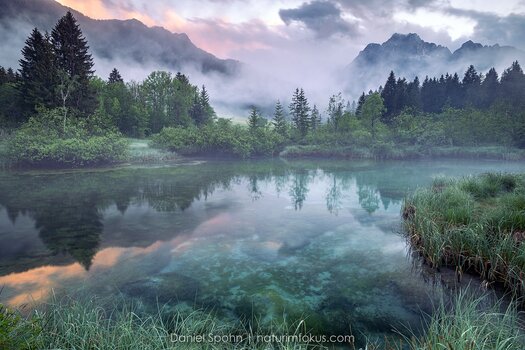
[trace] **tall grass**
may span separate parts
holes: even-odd
[[[511,304],[504,308],[501,302],[492,303],[488,295],[476,297],[464,290],[458,293],[449,304],[443,301],[438,305],[427,325],[425,334],[421,336],[404,336],[411,350],[492,350],[521,350],[525,348],[525,340],[523,330],[523,325],[515,304]]]
[[[437,179],[429,189],[421,189],[406,199],[403,209],[403,217],[406,230],[413,248],[421,254],[431,266],[438,268],[444,265],[456,268],[459,280],[463,272],[473,272],[479,275],[488,283],[501,283],[517,297],[523,297],[525,289],[525,208],[525,177],[521,175],[499,174],[486,174],[479,176],[455,180]]]
[[[325,344],[285,341],[264,342],[257,339],[257,335],[303,335],[309,332],[304,320],[294,324],[275,324],[266,328],[256,324],[226,322],[215,317],[213,313],[202,311],[170,311],[160,306],[157,313],[147,314],[128,304],[122,302],[110,307],[96,299],[76,300],[66,299],[56,300],[42,307],[26,318],[0,307],[0,348],[13,350],[40,349],[114,350],[119,349],[246,349],[258,350],[267,349],[292,350],[338,348],[336,344]],[[426,331],[418,337],[409,331],[399,332],[402,340],[386,339],[382,342],[368,342],[365,349],[374,350],[510,350],[517,350],[525,348],[523,329],[515,304],[503,309],[500,303],[495,304],[486,297],[475,298],[461,291],[450,303],[440,302],[426,325]],[[202,335],[204,341],[174,341],[173,335],[190,337]],[[211,334],[216,341],[209,341]],[[241,337],[239,342],[235,337]]]

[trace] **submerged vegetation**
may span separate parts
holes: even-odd
[[[463,272],[472,272],[481,276],[485,284],[501,283],[516,296],[522,298],[525,291],[525,219],[525,176],[519,175],[489,173],[480,176],[466,178],[459,180],[436,179],[430,188],[420,190],[405,200],[403,211],[403,217],[410,241],[414,247],[432,267],[448,266],[455,267],[459,280]]]

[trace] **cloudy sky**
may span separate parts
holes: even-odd
[[[304,54],[310,49],[340,48],[330,54],[354,55],[368,42],[383,42],[394,32],[417,32],[426,40],[456,48],[465,40],[470,39],[488,44],[499,43],[522,47],[525,34],[525,0],[429,0],[316,0],[308,2],[292,0],[182,0],[172,1],[150,0],[57,0],[62,4],[74,8],[93,18],[104,19],[114,18],[123,19],[136,18],[151,26],[159,25],[175,32],[185,32],[199,46],[221,57],[249,60],[253,54],[297,52],[297,48],[303,48],[298,53]]]
[[[487,44],[511,45],[525,50],[525,0],[391,0],[248,0],[175,0],[171,1],[153,0],[57,0],[62,4],[73,8],[93,18],[102,19],[125,19],[136,18],[150,26],[162,26],[174,32],[184,32],[198,46],[222,58],[231,58],[239,60],[251,67],[241,79],[235,82],[226,82],[192,74],[192,80],[208,85],[213,96],[219,96],[225,100],[235,104],[245,101],[264,101],[268,103],[277,99],[286,99],[297,86],[304,87],[310,98],[321,103],[331,95],[348,88],[347,82],[341,83],[341,69],[349,64],[369,42],[383,43],[395,32],[404,33],[417,32],[424,40],[447,46],[453,51],[468,39]],[[348,99],[356,99],[355,93],[349,93]]]

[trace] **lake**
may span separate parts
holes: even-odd
[[[489,171],[524,172],[525,163],[461,160],[376,162],[372,161],[302,161],[262,160],[258,161],[194,160],[160,166],[64,171],[0,172],[0,289],[0,302],[13,306],[47,301],[53,291],[73,295],[78,292],[133,301],[145,310],[154,310],[159,303],[177,310],[202,309],[211,310],[226,320],[257,318],[261,324],[305,318],[308,325],[318,333],[377,337],[392,334],[392,329],[419,328],[423,312],[430,312],[439,292],[409,253],[405,238],[400,233],[400,210],[404,196],[418,187],[427,185],[437,176],[461,176]]]

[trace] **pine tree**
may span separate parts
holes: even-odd
[[[314,103],[314,105],[311,112],[310,119],[310,128],[315,131],[316,130],[320,127],[321,123],[321,115],[316,105]]]
[[[204,125],[206,123],[206,119],[205,112],[203,106],[201,102],[200,95],[196,92],[193,99],[192,104],[189,110],[189,114],[195,125],[200,126]]]
[[[365,93],[363,92],[361,96],[359,97],[356,109],[356,116],[360,116],[361,114],[363,104],[365,103],[366,97]]]
[[[302,88],[301,89],[297,88],[294,93],[292,100],[292,102],[289,107],[292,117],[292,121],[295,127],[303,137],[308,133],[309,127],[309,116],[310,108],[308,104],[308,101]]]
[[[89,83],[94,74],[93,67],[94,65],[92,57],[89,53],[89,47],[76,20],[69,10],[66,15],[61,18],[53,29],[51,35],[51,39],[56,59],[57,68],[64,71],[68,75],[71,80],[77,81],[78,87],[72,92],[70,100],[67,107],[74,108],[84,114],[88,114],[92,112],[96,106],[96,102],[94,98],[95,92]]]
[[[277,134],[282,135],[280,136],[286,137],[287,135],[287,125],[284,113],[284,109],[282,105],[279,100],[276,102],[275,109],[272,123]]]
[[[251,109],[250,116],[249,114],[248,122],[249,130],[252,132],[256,131],[260,125],[260,117],[256,107],[252,106]]]
[[[420,110],[421,108],[420,84],[419,78],[416,76],[412,82],[408,83],[406,94],[406,106],[415,110]]]
[[[123,83],[124,82],[122,77],[119,71],[115,68],[114,67],[109,76],[108,81],[109,84],[119,83]]]
[[[214,119],[216,115],[214,109],[211,107],[208,93],[204,85],[203,84],[200,94],[200,100],[203,110],[205,119],[204,123],[207,123]]]
[[[472,65],[470,65],[466,72],[462,81],[462,86],[463,88],[466,105],[478,106],[480,103],[480,97],[481,75],[477,73],[476,68]]]
[[[383,99],[386,110],[381,120],[387,124],[391,124],[392,119],[397,111],[397,85],[395,75],[393,71],[391,71],[387,80],[384,87],[381,92],[381,96]]]
[[[501,90],[502,98],[507,101],[512,106],[519,109],[525,105],[525,75],[517,60],[509,68],[504,71],[501,77]]]
[[[495,69],[496,68],[491,68],[486,75],[481,85],[481,102],[482,100],[481,107],[487,108],[491,106],[499,94],[499,88],[500,86],[498,74]]]
[[[0,66],[0,85],[7,83],[7,73],[4,67]]]
[[[57,106],[57,100],[55,96],[55,92],[57,85],[55,62],[52,47],[47,36],[42,35],[35,27],[26,41],[22,53],[23,58],[19,60],[20,68],[21,83],[19,87],[24,103],[24,110],[26,115],[34,113],[36,107],[41,106],[49,108]]]

